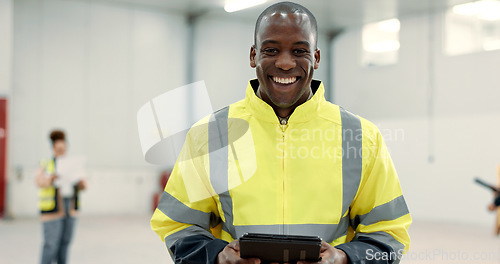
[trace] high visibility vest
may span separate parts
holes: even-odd
[[[41,213],[51,213],[56,212],[60,210],[59,206],[59,189],[53,185],[48,187],[39,189],[39,207]],[[49,160],[42,160],[40,164],[44,169],[45,173],[49,175],[56,172],[56,166],[54,158]],[[79,206],[79,195],[78,197],[79,192],[75,185],[74,192],[72,198],[74,202],[73,210],[78,210]]]
[[[41,213],[46,213],[57,212],[58,210],[59,203],[57,198],[58,194],[58,190],[53,186],[48,187],[39,189],[39,206]],[[42,160],[41,165],[44,169],[45,173],[49,175],[55,173],[55,163],[54,158],[50,160]]]
[[[220,110],[195,124],[189,132],[158,206],[151,220],[151,226],[169,248],[178,240],[186,236],[202,234],[209,237],[222,239],[229,242],[238,238],[246,232],[318,236],[332,245],[338,245],[365,237],[372,239],[400,254],[409,246],[408,227],[412,221],[403,196],[395,169],[380,132],[372,123],[324,100],[324,86],[318,81],[312,81],[313,97],[295,109],[285,125],[281,125],[272,107],[254,95],[259,83],[253,79],[248,86],[245,99]]]

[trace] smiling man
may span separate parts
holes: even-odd
[[[315,17],[305,7],[291,2],[280,2],[269,7],[258,17],[255,29],[255,42],[250,51],[250,66],[256,69],[257,79],[249,81],[245,99],[222,109],[197,124],[188,134],[182,151],[158,207],[151,220],[152,227],[164,241],[175,263],[261,263],[259,258],[241,259],[238,239],[245,233],[256,233],[318,236],[322,238],[321,263],[398,263],[409,246],[408,228],[411,220],[393,164],[379,130],[370,122],[326,101],[322,82],[313,79],[314,70],[319,67],[320,51],[317,46],[318,33]],[[241,136],[241,119],[252,139],[232,144]]]
[[[320,51],[317,47],[317,28],[315,19],[306,8],[303,12],[294,12],[294,5],[282,3],[271,7],[262,13],[257,22],[255,32],[255,44],[251,47],[250,60],[251,67],[256,68],[257,76],[260,84],[257,91],[257,96],[261,97],[265,102],[272,106],[278,116],[284,118],[288,118],[295,108],[308,100],[312,95],[311,84],[314,70],[319,67]]]

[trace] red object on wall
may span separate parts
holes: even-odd
[[[160,192],[162,193],[165,188],[170,176],[171,172],[169,171],[165,171],[161,174],[160,179]]]
[[[6,172],[7,150],[7,99],[3,98],[0,98],[0,217],[4,217],[6,206]]]
[[[153,196],[153,208],[152,206],[153,212],[154,212],[157,207],[162,195],[169,178],[171,173],[170,171],[164,171],[160,176],[159,186],[160,188],[159,192],[155,193]]]

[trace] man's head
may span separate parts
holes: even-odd
[[[315,42],[314,48],[316,49],[317,47],[318,34],[317,27],[317,22],[314,16],[308,9],[301,5],[291,2],[286,1],[284,2],[280,2],[270,6],[261,13],[257,19],[255,27],[254,36],[254,45],[258,44],[257,43],[257,33],[260,26],[262,20],[265,16],[270,14],[274,12],[282,12],[291,14],[295,12],[305,14],[309,17],[311,24],[312,28],[312,32],[314,36]]]
[[[53,130],[50,134],[50,141],[51,139],[54,155],[57,157],[65,155],[66,151],[66,143],[65,134],[63,131],[59,130]]]
[[[317,48],[317,28],[316,21],[311,12],[301,5],[289,2],[280,2],[269,7],[261,13],[257,21],[255,29],[255,42],[250,51],[250,66],[256,69],[257,75],[260,85],[259,89],[263,100],[270,104],[278,113],[291,113],[295,107],[305,102],[311,92],[310,87],[314,70],[319,68],[320,52]]]

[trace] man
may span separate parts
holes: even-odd
[[[324,100],[324,88],[321,82],[312,79],[314,70],[319,67],[320,51],[317,47],[317,27],[315,17],[303,6],[288,2],[281,2],[267,8],[258,18],[255,30],[255,42],[250,51],[250,66],[256,69],[257,79],[249,82],[245,99],[220,110],[196,124],[188,134],[183,148],[161,200],[151,220],[152,229],[160,235],[176,263],[260,263],[259,259],[240,259],[238,238],[246,232],[321,236],[323,240],[320,263],[398,263],[402,254],[409,246],[408,228],[411,220],[393,165],[379,131],[373,124]]]

